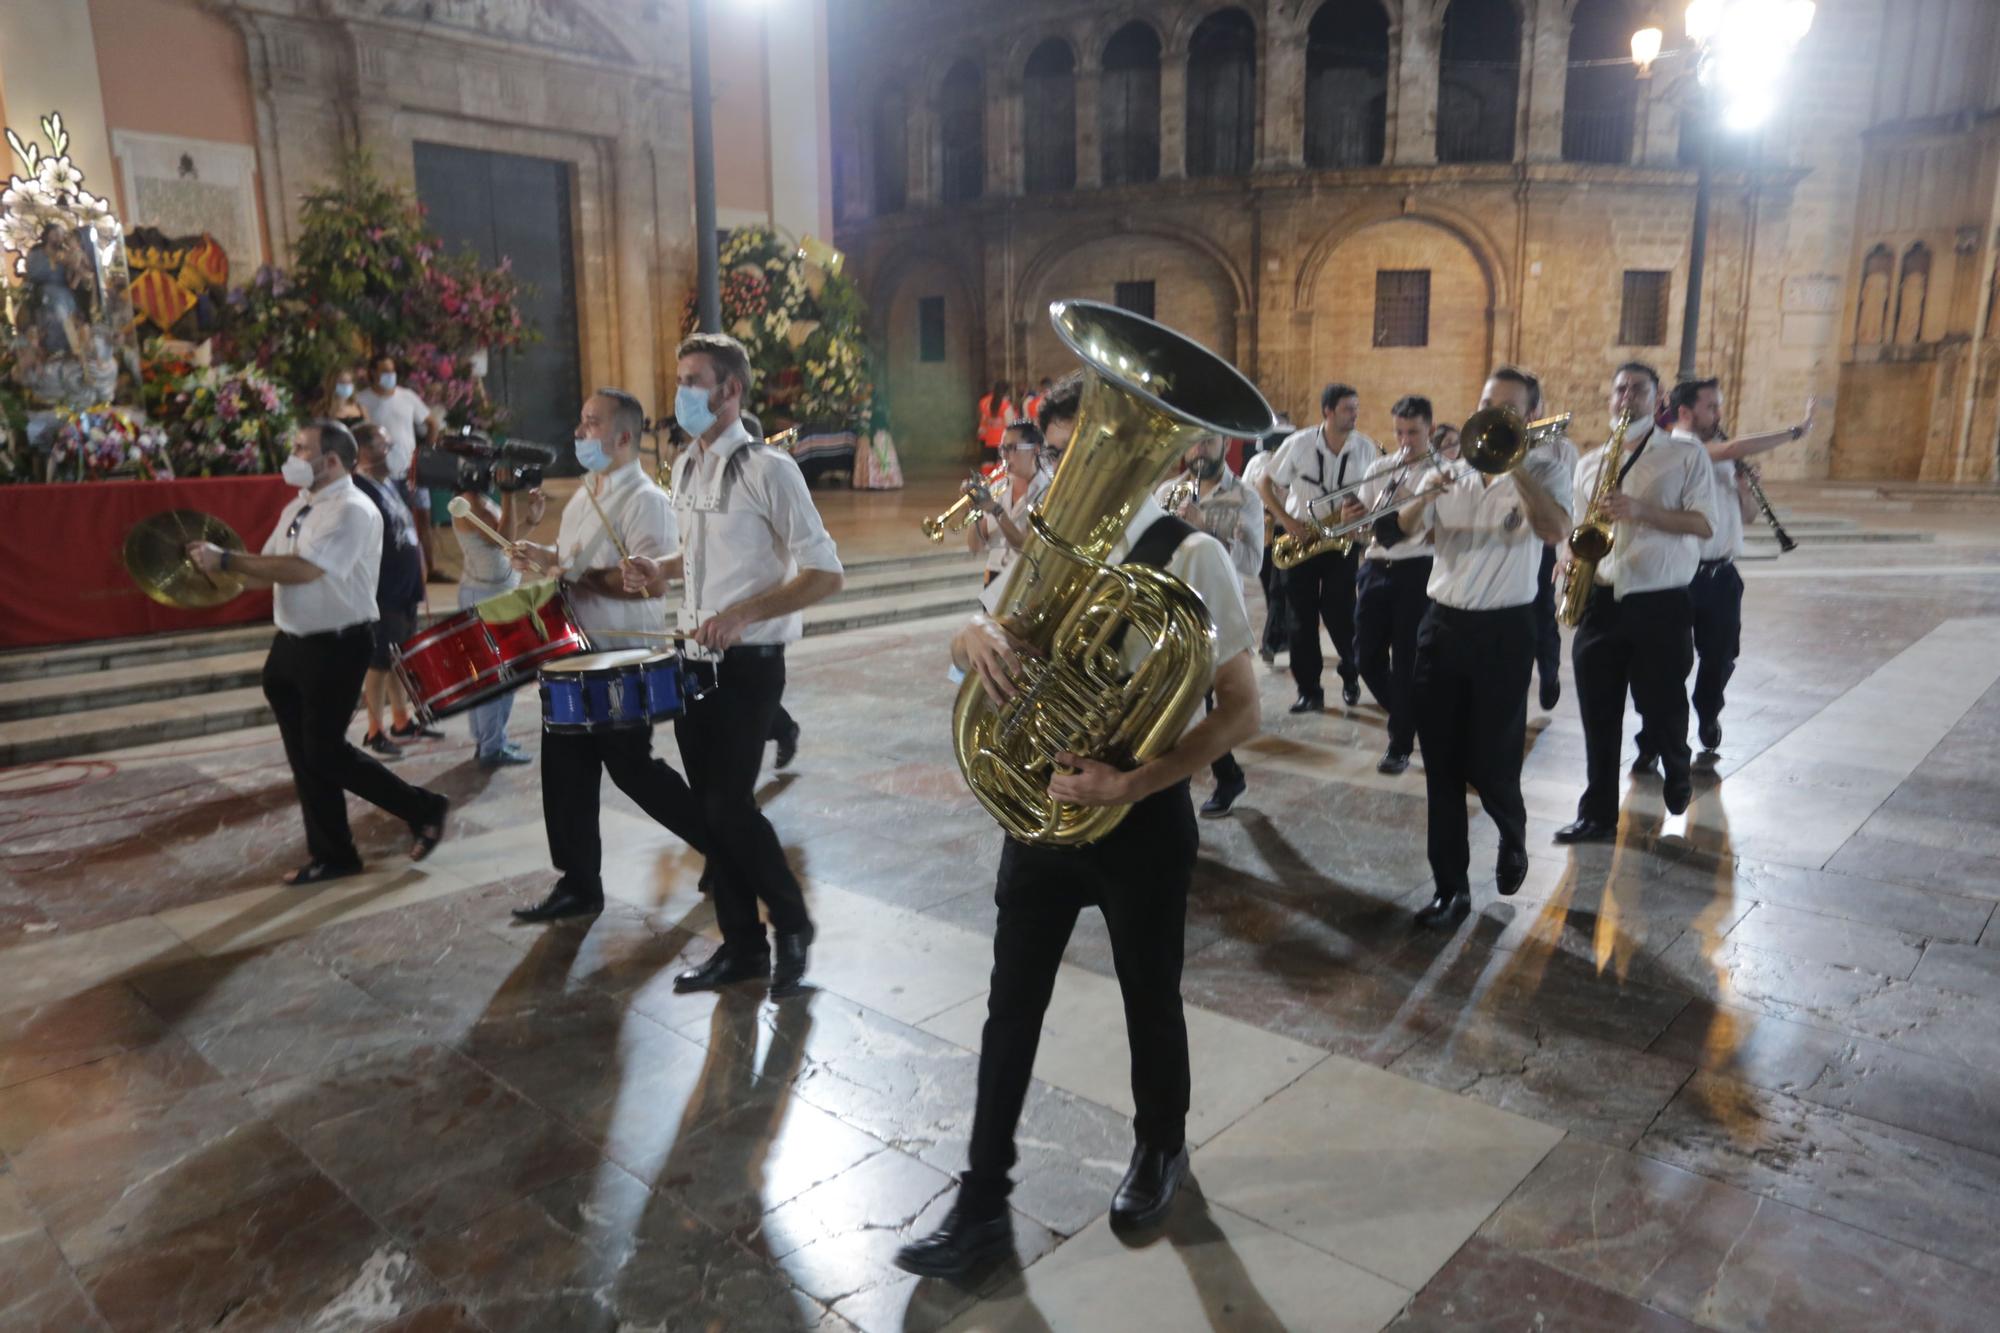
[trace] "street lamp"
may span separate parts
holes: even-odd
[[[1683,381],[1694,377],[1713,170],[1713,138],[1718,124],[1742,132],[1760,125],[1775,107],[1774,90],[1781,70],[1811,26],[1816,10],[1814,0],[1689,0],[1683,20],[1690,46],[1684,50],[1662,52],[1663,32],[1656,24],[1633,32],[1630,48],[1641,79],[1650,77],[1654,63],[1669,56],[1690,58],[1693,66],[1681,76],[1695,80],[1690,111],[1703,116],[1697,159],[1697,188],[1678,373]]]
[[[720,332],[718,241],[716,231],[716,194],[707,0],[689,0],[693,159],[697,261],[697,324],[700,332]]]

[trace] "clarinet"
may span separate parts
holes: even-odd
[[[1764,492],[1754,470],[1746,467],[1744,475],[1752,495],[1759,507],[1764,518],[1772,528],[1782,553],[1787,553],[1795,549],[1798,544],[1786,531]]]

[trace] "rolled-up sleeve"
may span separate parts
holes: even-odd
[[[801,570],[812,569],[838,574],[843,572],[834,541],[826,529],[796,462],[790,456],[780,454],[773,458],[765,472],[769,520],[775,534]]]

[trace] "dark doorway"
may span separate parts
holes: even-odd
[[[507,436],[558,446],[570,468],[567,446],[580,413],[581,394],[569,164],[561,161],[420,142],[414,144],[417,194],[427,211],[429,224],[449,251],[469,250],[489,266],[507,258],[527,289],[522,302],[523,322],[540,336],[526,348],[492,356],[485,386],[495,402],[507,408]]]

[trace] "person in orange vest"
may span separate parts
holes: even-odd
[[[1008,422],[1013,419],[1013,407],[1009,399],[1009,386],[1005,380],[996,380],[989,394],[981,398],[978,411],[979,417],[978,433],[982,449],[983,462],[997,461]]]
[[[1039,388],[1030,391],[1024,401],[1021,415],[1024,420],[1031,422],[1038,422],[1040,407],[1051,387],[1051,380],[1045,376],[1040,382]]]

